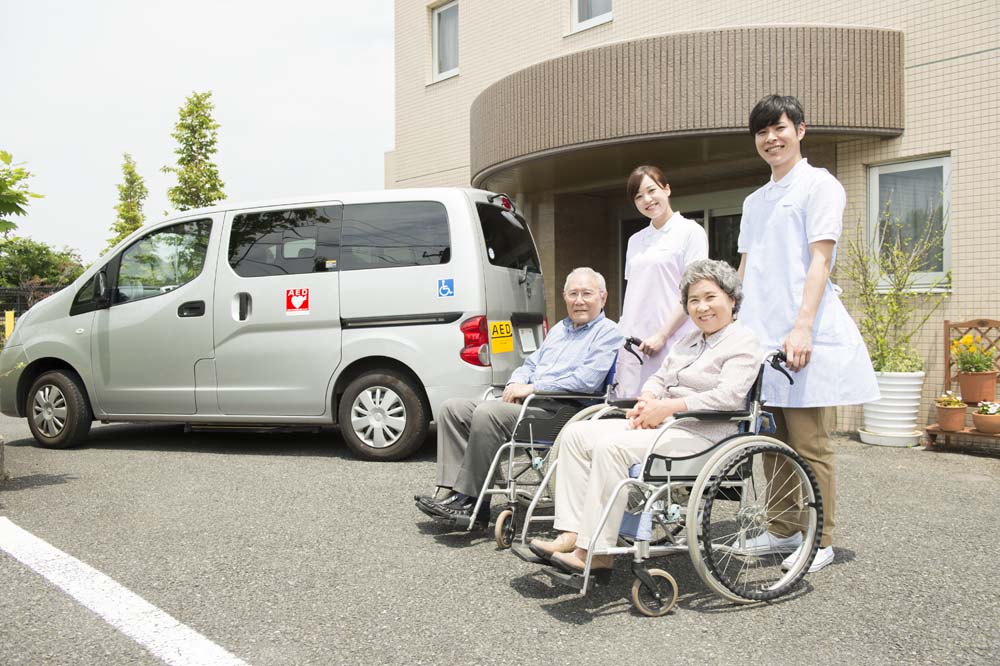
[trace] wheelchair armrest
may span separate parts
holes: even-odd
[[[618,399],[610,400],[608,404],[614,407],[621,409],[630,409],[634,407],[638,399],[636,398],[627,398],[623,399]]]
[[[689,418],[706,421],[727,421],[737,419],[746,419],[750,417],[750,411],[705,411],[693,411],[677,412],[672,416],[677,420]]]
[[[603,400],[605,395],[603,392],[595,394],[577,393],[568,393],[556,391],[535,391],[531,394],[540,398],[554,399],[594,399]]]

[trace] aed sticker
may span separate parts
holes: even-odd
[[[309,288],[303,289],[286,289],[286,315],[309,315]]]
[[[490,324],[491,353],[495,354],[500,353],[511,352],[514,350],[513,337],[513,330],[511,321],[497,321]]]

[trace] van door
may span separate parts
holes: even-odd
[[[91,342],[97,404],[108,414],[194,414],[196,410],[195,395],[195,362],[212,356],[212,320],[207,308],[212,296],[212,270],[204,270],[209,253],[213,220],[207,218],[161,227],[138,239],[110,261],[107,266],[111,298],[110,307],[96,311]]]
[[[505,195],[493,195],[490,201],[478,201],[476,206],[485,244],[484,252],[486,260],[483,264],[486,289],[487,316],[489,321],[491,360],[494,384],[505,384],[512,372],[542,343],[545,311],[545,296],[540,264],[534,242],[524,218],[516,212]]]
[[[304,207],[231,212],[227,216],[223,237],[227,240],[218,263],[213,314],[218,404],[222,414],[272,416],[322,416],[331,407],[327,399],[330,383],[341,358],[339,283],[339,262],[342,206],[338,202]]]

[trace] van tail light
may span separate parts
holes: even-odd
[[[543,318],[543,339],[546,337],[549,330],[549,324],[548,320],[547,315]]]
[[[460,328],[464,337],[464,346],[460,353],[461,359],[469,364],[482,367],[490,366],[490,362],[488,345],[489,339],[487,318],[483,316],[476,316],[462,322]]]

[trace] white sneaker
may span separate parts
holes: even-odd
[[[780,537],[766,531],[756,537],[747,539],[743,548],[738,550],[741,554],[754,555],[764,555],[788,552],[795,550],[802,545],[802,537],[801,533],[797,533],[789,537]]]
[[[808,573],[815,573],[822,569],[834,561],[834,551],[832,546],[818,549],[814,558],[808,569]],[[782,569],[787,571],[792,567],[800,554],[800,550],[806,544],[802,544],[794,552],[784,559],[781,565]]]

